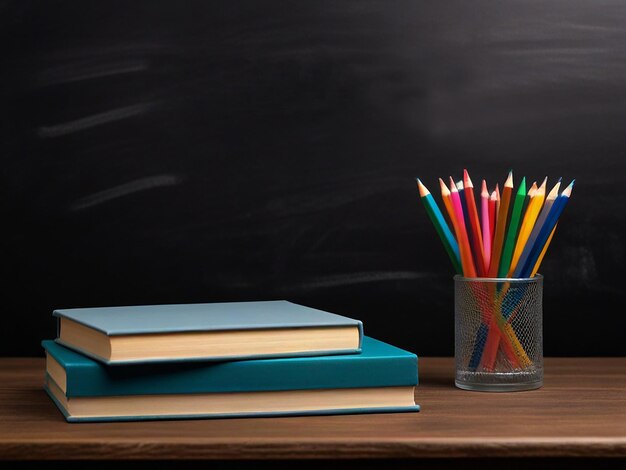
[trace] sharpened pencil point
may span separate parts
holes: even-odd
[[[450,193],[450,191],[443,180],[441,179],[443,178],[439,178],[440,185],[442,194],[444,196],[448,196]]]
[[[566,187],[561,194],[562,196],[566,196],[568,197],[570,196],[574,185],[575,180],[576,179],[572,180],[570,184]]]
[[[483,178],[482,183],[481,192],[481,196],[487,195],[485,196],[488,197],[489,197],[489,193],[487,189],[487,185],[485,180]]]
[[[504,187],[508,187],[512,188],[513,186],[513,176],[512,171],[510,171],[506,180]]]
[[[450,191],[453,192],[458,192],[457,189],[456,184],[451,176],[449,177],[450,181]]]
[[[546,199],[549,200],[554,200],[558,196],[558,192],[560,187],[561,182],[559,180],[552,189],[549,193]]]
[[[421,197],[425,197],[426,195],[430,194],[429,190],[425,187],[419,178],[417,179],[417,183],[419,191]]]
[[[473,190],[473,184],[470,178],[469,174],[465,168],[464,171],[464,179],[463,177],[464,187],[467,188],[472,188]]]

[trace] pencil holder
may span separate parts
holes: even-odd
[[[543,277],[539,274],[532,278],[468,278],[458,275],[454,277],[455,287],[455,340],[456,386],[462,389],[477,391],[519,391],[540,388],[543,382],[542,296],[543,292]]]

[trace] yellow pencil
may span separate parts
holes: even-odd
[[[558,222],[557,222],[548,239],[542,250],[542,251],[532,271],[530,277],[534,277],[538,270],[546,253],[552,239],[556,230],[556,228],[558,224]]]
[[[547,182],[547,176],[539,187],[532,195],[527,207],[517,239],[514,252],[509,270],[507,276],[510,277],[515,269],[525,247],[527,240],[531,233],[544,201],[545,197],[545,190]]]

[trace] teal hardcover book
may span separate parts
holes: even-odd
[[[133,363],[201,360],[224,360],[356,353],[360,351],[363,332],[362,321],[286,301],[272,301],[158,305],[63,309],[54,310],[53,314],[58,320],[57,342],[110,365]]]
[[[69,421],[96,421],[250,416],[272,416],[413,411],[420,410],[414,400],[414,389],[418,382],[417,358],[415,354],[369,337],[364,337],[361,353],[349,355],[313,356],[217,362],[198,362],[167,364],[138,364],[110,367],[49,340],[41,342],[47,354],[45,389]]]

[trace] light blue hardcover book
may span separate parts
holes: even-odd
[[[57,342],[110,365],[133,363],[202,360],[224,360],[356,353],[360,351],[363,332],[362,321],[281,300],[273,301],[156,305],[65,309],[57,309],[52,313],[58,320]]]
[[[199,362],[168,364],[138,364],[110,367],[51,341],[42,341],[47,356],[45,389],[69,422],[256,416],[274,416],[419,411],[414,399],[414,389],[418,382],[417,355],[369,337],[364,337],[362,352],[350,355],[317,356],[216,362]]]

